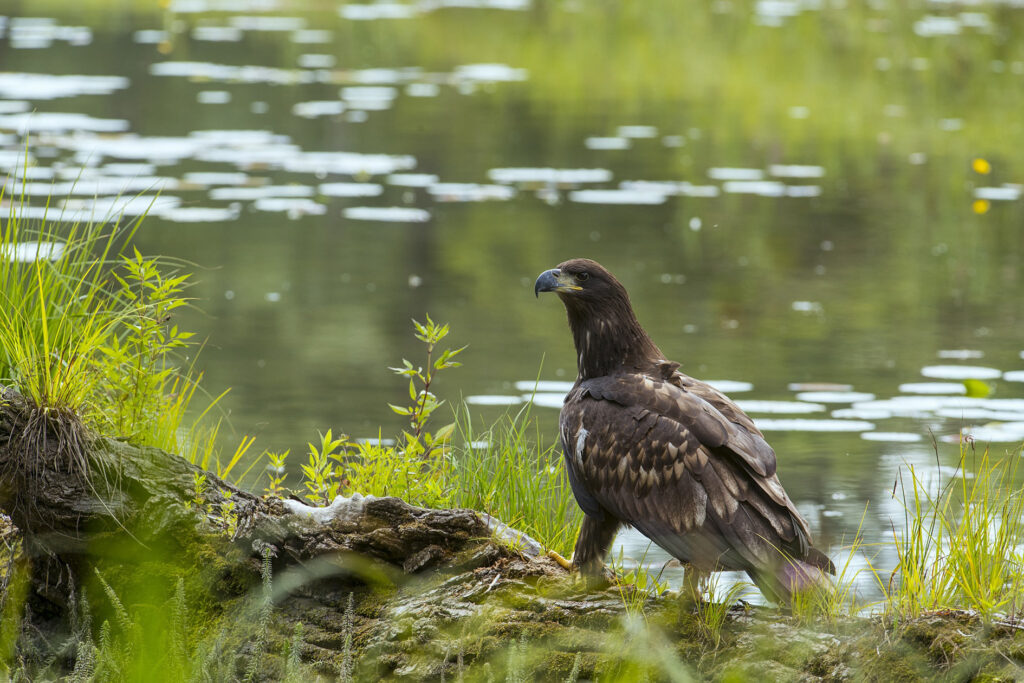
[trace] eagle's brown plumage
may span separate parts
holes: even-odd
[[[817,580],[821,571],[836,572],[829,558],[813,547],[808,526],[787,495],[776,476],[776,455],[750,418],[721,392],[676,370],[680,364],[667,360],[636,320],[625,288],[597,262],[575,258],[541,274],[534,291],[557,291],[566,308],[578,358],[578,377],[559,414],[561,438],[571,488],[585,515],[572,562],[591,573],[599,567],[621,524],[632,525],[675,557],[699,570],[745,570],[768,597],[787,603],[794,589]]]

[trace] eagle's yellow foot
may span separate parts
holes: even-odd
[[[553,550],[549,550],[547,553],[547,556],[552,559],[566,570],[571,571],[573,570],[573,566],[571,561],[566,559],[560,554]]]

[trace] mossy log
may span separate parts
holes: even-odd
[[[31,428],[27,402],[9,391],[0,405],[0,506],[20,532],[30,555],[57,559],[73,569],[81,559],[109,551],[114,538],[128,557],[132,540],[141,548],[158,546],[175,553],[198,540],[225,549],[229,546],[250,555],[256,577],[263,548],[269,550],[278,568],[328,557],[355,555],[399,572],[413,573],[453,562],[466,549],[489,545],[491,536],[489,517],[466,509],[433,510],[414,507],[397,498],[340,497],[327,507],[310,507],[296,500],[266,499],[241,489],[171,453],[104,437],[89,438],[83,445],[85,469],[59,467],[67,459],[54,452],[27,454],[17,449],[24,430]],[[42,449],[54,451],[64,444],[51,432],[34,441]]]

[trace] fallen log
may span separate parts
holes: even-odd
[[[63,443],[50,431],[35,442],[44,450],[31,464],[18,449],[30,420],[28,402],[8,390],[0,407],[0,507],[20,531],[30,555],[54,558],[74,567],[76,558],[96,553],[109,537],[134,540],[139,546],[175,547],[183,536],[194,542],[196,533],[211,543],[251,549],[258,560],[261,547],[270,546],[277,565],[299,563],[331,554],[352,553],[379,561],[410,574],[451,562],[454,556],[472,545],[489,542],[493,520],[470,510],[432,510],[414,507],[397,498],[339,497],[328,507],[311,507],[297,500],[266,499],[243,490],[177,456],[155,448],[134,446],[124,441],[102,437],[90,438],[83,448],[84,468],[59,467],[62,457],[54,453]],[[536,556],[540,548],[531,540],[528,545]]]

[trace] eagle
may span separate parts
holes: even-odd
[[[679,371],[680,364],[667,359],[638,322],[625,288],[609,271],[591,259],[570,259],[539,275],[534,293],[556,292],[564,304],[577,355],[578,377],[564,400],[559,419],[560,438],[571,491],[584,514],[571,565],[589,575],[600,575],[604,557],[622,525],[632,526],[685,565],[684,583],[694,597],[699,596],[698,581],[714,570],[744,570],[769,600],[788,605],[794,592],[818,584],[836,571],[828,556],[813,546],[809,526],[783,488],[776,473],[776,455],[750,417],[720,391]]]

